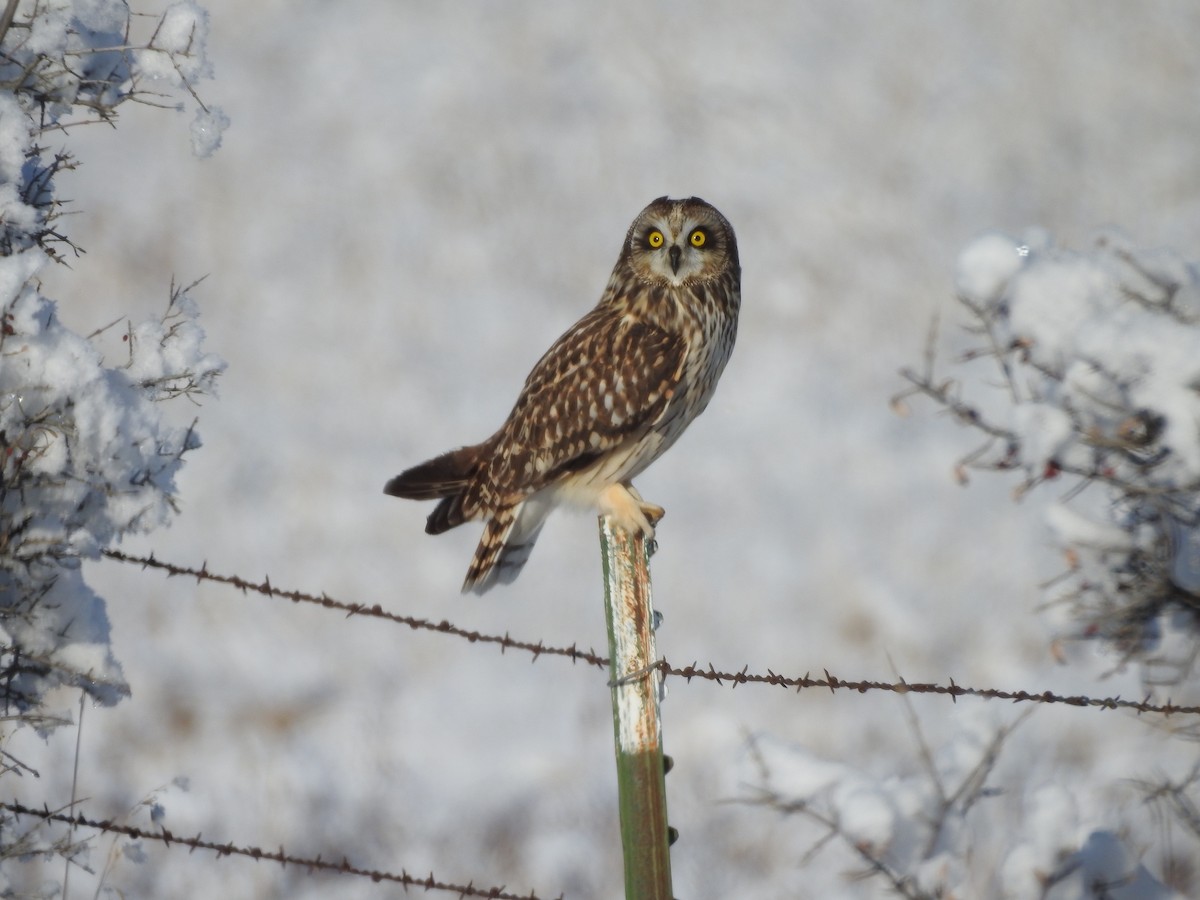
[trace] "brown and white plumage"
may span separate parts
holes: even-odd
[[[508,419],[498,431],[482,443],[453,450],[402,473],[387,483],[384,493],[411,499],[440,499],[427,521],[426,531],[435,535],[470,520],[485,519],[484,531],[462,588],[482,593],[494,584],[513,581],[523,566],[549,512],[561,505],[593,507],[629,528],[651,534],[662,510],[641,500],[630,481],[660,456],[707,405],[734,345],[740,297],[740,268],[733,229],[719,211],[699,198],[673,200],[663,197],[649,204],[632,223],[600,303],[557,340],[533,368]]]

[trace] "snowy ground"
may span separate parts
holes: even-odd
[[[519,582],[480,599],[456,594],[478,533],[469,526],[435,540],[421,533],[427,508],[382,496],[382,483],[405,466],[494,430],[540,352],[598,298],[631,217],[656,195],[700,195],[722,209],[737,229],[744,271],[740,341],[713,404],[675,449],[638,482],[643,495],[667,508],[653,568],[662,653],[674,663],[929,681],[1107,696],[1139,694],[1136,672],[1108,673],[1115,660],[1073,647],[1068,667],[1054,663],[1038,583],[1060,568],[1036,496],[1016,505],[1001,478],[956,486],[950,470],[973,440],[919,403],[907,420],[888,412],[900,366],[917,362],[934,311],[953,321],[954,259],[980,231],[1041,225],[1069,245],[1115,223],[1144,245],[1168,245],[1195,259],[1200,205],[1194,162],[1200,115],[1200,6],[1179,2],[749,4],[575,4],[209,3],[216,81],[200,87],[233,120],[221,150],[206,162],[191,157],[184,116],[127,109],[116,132],[93,126],[69,138],[84,167],[59,185],[81,213],[66,226],[89,253],[45,280],[66,321],[85,333],[124,312],[139,318],[166,305],[168,280],[210,276],[196,293],[211,348],[230,362],[218,399],[200,409],[203,445],[180,476],[184,512],[170,531],[122,548],[412,614],[555,644],[604,645],[596,527],[589,517],[553,519]],[[620,891],[609,695],[600,672],[288,604],[103,562],[87,575],[110,603],[115,648],[134,695],[114,709],[85,713],[78,791],[90,816],[118,816],[179,775],[191,782],[162,796],[171,830],[399,870],[553,896],[614,898]],[[746,736],[803,749],[793,759],[835,760],[874,779],[918,777],[922,767],[904,706],[894,695],[825,695],[675,682],[664,706],[677,896],[693,898],[884,897],[884,883],[844,879],[858,859],[836,844],[803,863],[819,831],[766,810],[726,803],[755,779]],[[1168,830],[1148,828],[1129,779],[1180,774],[1195,748],[1122,713],[1045,707],[1017,730],[996,773],[1008,830],[971,857],[985,875],[1021,841],[1082,843],[1093,829],[1123,830],[1154,871],[1170,848]],[[149,846],[145,864],[119,861],[105,880],[134,897],[384,897],[387,887]],[[1021,712],[993,702],[914,698],[913,709],[933,747],[958,748]],[[63,729],[44,747],[30,737],[23,752],[44,775],[35,796],[66,802],[75,735]]]

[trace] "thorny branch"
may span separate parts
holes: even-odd
[[[1200,840],[1200,804],[1195,796],[1197,787],[1200,786],[1200,764],[1196,764],[1190,772],[1178,781],[1165,780],[1160,783],[1145,781],[1134,782],[1146,796],[1146,801],[1159,805],[1165,806],[1187,830]]]
[[[1050,691],[1034,692],[967,687],[950,680],[948,684],[899,681],[893,682],[842,679],[825,670],[822,677],[780,675],[769,669],[765,674],[750,672],[748,665],[738,672],[719,671],[710,664],[705,669],[693,664],[677,668],[664,659],[656,666],[659,672],[689,680],[700,678],[735,687],[745,684],[763,684],[796,689],[821,688],[865,693],[876,689],[901,694],[936,694],[952,697],[976,696],[980,698],[1107,709],[1125,709],[1165,715],[1200,715],[1200,706],[1183,706],[1170,703],[1154,704],[1148,698],[1138,701],[1118,697],[1096,698],[1079,695],[1059,695]],[[606,670],[609,660],[590,650],[580,650],[576,644],[563,647],[516,639],[507,634],[495,635],[468,630],[444,620],[437,622],[386,611],[378,604],[370,606],[336,600],[323,593],[319,596],[296,590],[287,590],[272,585],[268,577],[257,583],[240,577],[210,573],[205,563],[199,570],[159,560],[152,555],[145,557],[126,554],[115,550],[105,550],[104,555],[113,560],[165,571],[170,576],[180,576],[229,585],[246,593],[251,592],[342,611],[349,616],[367,616],[406,625],[414,630],[427,630],[461,637],[471,642],[497,644],[502,650],[513,649],[529,652],[534,660],[543,655],[564,657]]]
[[[864,868],[857,876],[863,878],[878,876],[887,882],[896,894],[909,900],[936,900],[933,896],[920,890],[912,875],[903,873],[884,859],[882,854],[869,842],[855,839],[844,830],[836,811],[824,812],[808,798],[786,798],[771,786],[770,769],[755,738],[751,735],[748,744],[752,760],[758,771],[760,783],[753,796],[735,801],[747,805],[768,807],[784,815],[800,814],[823,827],[827,832],[804,856],[804,865],[808,864],[831,839],[840,838],[862,861]]]
[[[324,860],[318,855],[315,859],[288,854],[282,847],[277,850],[268,850],[251,846],[242,846],[203,839],[199,833],[193,837],[179,837],[164,828],[156,832],[105,820],[91,819],[81,814],[69,814],[29,808],[19,803],[0,803],[0,808],[19,816],[31,816],[76,827],[94,828],[102,832],[123,835],[136,839],[158,841],[167,846],[178,844],[194,850],[207,850],[215,852],[219,858],[226,856],[243,856],[258,860],[277,862],[282,866],[292,865],[311,870],[370,878],[374,882],[389,882],[411,887],[454,893],[461,897],[479,897],[494,900],[540,900],[534,893],[516,895],[502,887],[479,887],[471,883],[465,885],[440,882],[432,873],[424,877],[412,875],[403,870],[399,873],[361,868],[353,865],[344,857],[339,861]]]
[[[987,745],[981,748],[977,762],[960,776],[956,787],[946,785],[943,774],[935,764],[915,713],[909,708],[909,725],[916,739],[922,767],[933,788],[936,803],[927,813],[913,816],[913,822],[925,836],[916,858],[911,858],[914,847],[899,851],[852,833],[843,823],[836,803],[822,797],[822,792],[803,797],[788,796],[772,783],[772,772],[758,739],[748,734],[747,743],[751,761],[757,771],[757,784],[753,785],[749,796],[736,798],[731,802],[770,808],[784,815],[801,815],[820,826],[825,832],[804,855],[805,865],[832,840],[839,840],[865,864],[853,877],[860,878],[879,877],[888,883],[892,892],[909,900],[934,900],[947,895],[939,888],[932,892],[922,888],[915,874],[916,864],[931,860],[943,847],[952,819],[964,820],[978,801],[992,794],[988,781],[998,761],[1004,742],[1032,711],[1028,710],[1010,725],[999,729]]]

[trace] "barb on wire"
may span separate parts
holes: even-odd
[[[745,684],[763,684],[795,689],[822,688],[832,691],[844,690],[858,693],[879,690],[903,694],[932,694],[949,696],[953,700],[966,695],[988,699],[1106,709],[1123,709],[1165,715],[1200,715],[1200,706],[1152,703],[1149,696],[1138,701],[1120,697],[1094,698],[1081,695],[1060,695],[1051,691],[1033,692],[963,686],[950,679],[949,684],[928,682],[845,680],[824,670],[824,677],[785,676],[768,669],[765,674],[750,672],[748,665],[738,672],[717,671],[712,665],[702,669],[695,663],[682,667],[674,667],[664,658],[655,665],[662,674],[680,677],[688,681],[698,678],[735,687]],[[213,574],[204,565],[197,569],[158,560],[154,556],[140,557],[106,549],[103,555],[118,561],[166,571],[169,576],[183,576],[230,585],[245,593],[250,591],[346,612],[348,616],[369,616],[405,625],[415,630],[427,630],[461,637],[473,643],[493,643],[504,649],[516,649],[530,653],[534,660],[543,655],[564,657],[604,669],[608,668],[608,659],[590,651],[581,651],[575,644],[565,647],[515,639],[508,635],[493,635],[465,629],[444,620],[439,622],[387,612],[377,604],[370,606],[339,601],[324,594],[318,596],[295,590],[285,590],[271,584],[268,576],[259,584],[239,577]]]
[[[399,873],[361,868],[353,865],[344,857],[339,861],[324,860],[319,856],[312,858],[293,856],[283,849],[269,850],[251,846],[241,846],[202,839],[200,833],[193,837],[180,837],[165,829],[155,832],[106,820],[91,819],[81,814],[70,814],[28,807],[16,802],[0,803],[0,808],[19,816],[29,816],[79,827],[92,828],[102,832],[123,835],[136,839],[157,841],[167,846],[174,844],[185,846],[192,850],[207,850],[215,852],[218,858],[226,856],[242,856],[262,861],[276,862],[285,867],[291,865],[330,873],[366,877],[375,882],[389,882],[401,884],[404,888],[419,887],[427,891],[441,891],[454,893],[461,897],[478,897],[493,900],[540,900],[535,893],[518,894],[507,891],[504,886],[482,887],[469,883],[465,885],[440,882],[432,873],[424,877],[412,875],[403,870]]]

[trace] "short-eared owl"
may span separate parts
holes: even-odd
[[[624,527],[650,535],[663,510],[643,501],[630,482],[674,443],[691,421],[706,408],[733,348],[740,301],[740,267],[733,228],[717,209],[697,197],[676,201],[663,196],[646,207],[632,223],[600,303],[557,340],[532,369],[505,424],[482,443],[453,450],[410,469],[386,483],[385,494],[412,499],[441,499],[427,520],[426,532],[436,535],[469,520],[486,520],[485,529],[462,588],[481,593],[495,584],[513,581],[526,561],[548,514],[559,505],[592,507]]]

